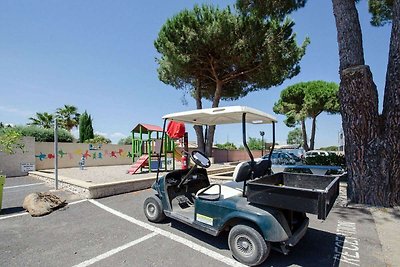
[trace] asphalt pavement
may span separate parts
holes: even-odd
[[[3,209],[0,215],[0,266],[173,266],[243,266],[233,259],[228,247],[226,232],[216,238],[175,221],[168,220],[158,224],[148,222],[143,213],[143,203],[145,198],[153,193],[151,189],[94,200],[82,200],[79,196],[60,191],[55,192],[68,200],[69,205],[46,216],[37,218],[32,217],[21,209],[23,198],[31,192],[52,190],[52,188],[35,179],[28,177],[7,178],[3,196]],[[325,221],[318,220],[315,215],[310,215],[310,226],[306,235],[286,256],[273,250],[263,266],[386,266],[374,219],[369,210],[358,208],[349,208],[336,205]]]

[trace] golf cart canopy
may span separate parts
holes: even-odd
[[[164,116],[163,115],[163,119],[197,125],[218,125],[225,124],[242,123],[243,114],[247,114],[245,115],[246,123],[259,124],[267,124],[272,123],[277,121],[274,117],[268,114],[258,110],[244,106],[231,106],[229,107],[220,107],[216,108],[200,109],[182,112],[168,114]]]

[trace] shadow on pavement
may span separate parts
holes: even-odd
[[[339,266],[339,260],[334,260],[335,250],[334,252],[336,234],[319,230],[310,227],[303,239],[286,255],[272,249],[269,256],[262,266],[288,266],[292,265],[299,266],[330,266],[335,267]],[[176,229],[185,233],[193,237],[218,249],[229,251],[228,242],[228,233],[226,232],[220,234],[219,236],[215,237],[188,226],[182,223],[172,220],[171,221],[171,226]]]
[[[5,208],[0,211],[0,215],[8,215],[16,213],[19,213],[26,210],[22,207],[8,207],[10,208]]]

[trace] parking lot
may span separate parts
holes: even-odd
[[[193,229],[181,223],[169,220],[160,224],[149,223],[143,213],[143,200],[152,193],[151,189],[94,200],[87,200],[71,193],[57,192],[68,200],[67,206],[44,217],[35,218],[24,212],[21,207],[24,197],[31,192],[40,191],[50,191],[50,187],[39,180],[28,177],[7,178],[3,195],[3,210],[0,216],[0,266],[148,266],[243,266],[232,258],[227,242],[227,234],[215,237]],[[273,250],[263,266],[386,266],[373,217],[369,211],[361,208],[348,208],[337,205],[331,212],[326,221],[319,221],[314,215],[310,215],[310,227],[306,235],[292,251],[286,256]]]

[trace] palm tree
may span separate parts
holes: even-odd
[[[53,126],[53,118],[54,118],[53,114],[47,113],[48,112],[41,113],[37,112],[36,115],[36,119],[35,117],[31,117],[28,119],[32,121],[27,124],[30,125],[39,126],[45,128],[52,128]]]
[[[78,108],[72,105],[64,105],[64,107],[60,108],[58,108],[56,112],[57,116],[59,119],[60,126],[64,128],[69,131],[71,131],[74,127],[78,127],[79,123],[79,120],[80,114],[77,112]]]

